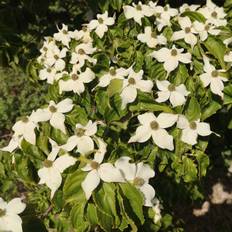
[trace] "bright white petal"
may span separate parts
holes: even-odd
[[[154,171],[148,164],[143,164],[145,163],[141,162],[137,164],[137,168],[136,177],[139,177],[145,180],[146,182],[151,178],[155,176],[155,172]]]
[[[186,101],[185,97],[180,93],[176,91],[172,92],[171,91],[170,100],[170,101],[173,107],[179,106],[184,104]]]
[[[73,101],[71,99],[67,98],[57,104],[57,108],[58,112],[65,113],[70,112],[72,110],[73,106]]]
[[[202,136],[207,136],[211,134],[212,133],[210,129],[210,125],[207,123],[201,122],[197,122],[197,133]]]
[[[181,140],[184,142],[191,145],[195,145],[197,143],[197,139],[198,135],[197,134],[197,130],[187,129],[185,129],[182,131]]]
[[[151,136],[151,128],[147,127],[149,126],[142,126],[144,125],[140,126],[137,128],[134,136],[132,136],[128,142],[128,143],[137,142],[142,143],[148,141]]]
[[[82,154],[87,154],[92,151],[94,150],[94,143],[92,139],[88,136],[84,136],[80,137],[77,137],[77,151]]]
[[[158,117],[157,116],[157,121],[158,123],[161,128],[166,128],[170,127],[176,123],[178,118],[178,115],[177,114],[165,113],[160,113]]]
[[[76,147],[78,142],[76,141],[78,141],[78,137],[75,135],[70,137],[69,138],[66,144],[62,145],[61,148],[67,151],[71,151],[72,150]]]
[[[56,159],[54,163],[53,164],[54,168],[56,168],[61,173],[66,169],[71,166],[75,164],[76,163],[76,159],[73,157],[67,154],[65,155],[63,155]]]
[[[23,201],[19,198],[15,198],[11,200],[7,205],[7,211],[13,214],[19,214],[23,212],[26,207],[26,204],[22,202]]]
[[[177,127],[181,129],[185,129],[189,127],[189,122],[185,116],[183,115],[179,115],[177,123]]]
[[[168,100],[170,96],[170,92],[168,91],[159,91],[158,93],[157,91],[158,98],[155,99],[156,102],[160,103],[164,102]]]
[[[154,142],[158,147],[172,151],[174,150],[173,137],[170,135],[169,135],[167,131],[163,129],[159,129],[152,132],[152,137]]]
[[[148,207],[152,207],[153,205],[152,200],[153,200],[155,196],[155,192],[154,188],[150,185],[145,183],[145,184],[140,187],[139,188],[142,193],[143,193],[145,202],[144,201],[144,206]]]
[[[137,89],[131,86],[128,86],[124,88],[120,96],[121,96],[122,100],[122,108],[125,108],[128,103],[130,103],[134,102],[137,96]]]
[[[150,112],[147,112],[143,114],[138,116],[138,118],[139,122],[143,125],[146,125],[151,124],[149,123],[153,121],[156,120],[156,118],[154,114]]]
[[[54,128],[59,129],[64,133],[66,133],[65,124],[64,126],[65,117],[62,113],[56,112],[55,114],[54,112],[50,120],[50,123]]]

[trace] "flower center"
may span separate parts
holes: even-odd
[[[47,52],[48,50],[48,48],[47,47],[43,47],[43,51]]]
[[[144,185],[145,182],[144,179],[140,178],[141,177],[137,177],[133,180],[133,184],[137,186],[141,186]]]
[[[171,84],[168,86],[168,90],[171,92],[175,91],[176,88],[174,84]]]
[[[68,33],[68,31],[66,30],[61,31],[63,32],[63,34],[67,35]]]
[[[87,32],[87,27],[85,25],[83,28],[82,26],[82,31]]]
[[[53,106],[49,106],[49,108],[50,112],[54,113],[58,110],[57,109],[56,107],[52,105]]]
[[[23,117],[21,121],[24,123],[28,123],[29,121],[28,117],[24,116],[26,117]]]
[[[218,72],[219,71],[216,70],[212,71],[211,75],[213,76],[211,77],[218,77]]]
[[[82,137],[85,133],[85,129],[81,128],[77,128],[76,130],[76,134],[78,137]]]
[[[101,18],[98,19],[99,24],[103,24],[104,22],[105,21]]]
[[[192,10],[188,7],[184,10],[186,11],[190,11]]]
[[[115,76],[116,75],[116,71],[115,68],[111,68],[109,72],[111,76]]]
[[[161,18],[161,13],[157,13],[156,16],[157,18]]]
[[[196,130],[197,126],[196,122],[191,122],[190,125],[189,125],[192,130]]]
[[[50,69],[49,67],[47,70],[48,73],[51,73],[52,71],[51,67]]]
[[[136,8],[137,11],[142,11],[142,9],[141,5],[137,5]]]
[[[83,49],[79,49],[78,52],[78,54],[83,55],[85,54],[85,51]]]
[[[54,55],[54,59],[58,60],[59,58],[59,56],[58,55]]]
[[[73,81],[78,80],[78,75],[76,74],[72,74],[71,76],[72,80],[75,80]]]
[[[210,28],[210,27],[209,24],[205,25],[205,29],[207,32]]]
[[[217,14],[218,16],[217,11],[216,13],[215,11],[211,13],[211,15],[213,18],[217,18]]]
[[[158,130],[159,126],[159,125],[156,121],[152,121],[150,124],[151,129],[154,130]]]
[[[0,218],[6,215],[6,210],[4,209],[0,209]]]
[[[177,56],[177,50],[176,49],[172,49],[171,52],[171,56]]]
[[[101,166],[100,165],[98,162],[94,161],[92,161],[90,165],[92,169],[97,169]]]
[[[136,82],[134,78],[129,78],[128,83],[131,85],[135,85]]]
[[[190,33],[191,32],[191,28],[190,27],[186,27],[185,29],[185,33]]]
[[[53,166],[53,161],[49,160],[46,159],[43,163],[44,167],[49,168]]]
[[[151,34],[152,39],[153,38],[157,38],[157,36],[156,32],[153,31]]]
[[[168,11],[168,6],[165,6],[164,9],[164,11]]]

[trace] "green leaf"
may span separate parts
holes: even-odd
[[[110,3],[113,9],[119,11],[121,10],[123,2],[122,0],[111,0]]]
[[[209,157],[205,154],[204,153],[199,151],[196,156],[197,162],[198,160],[198,164],[199,176],[201,177],[206,175],[207,169],[209,165],[210,161],[209,162]]]
[[[111,81],[107,89],[107,92],[109,96],[110,97],[116,94],[116,93],[120,93],[122,89],[123,83],[123,81],[119,79],[115,79],[111,80]]]
[[[190,120],[188,121],[193,121],[199,119],[201,115],[201,110],[200,105],[196,98],[194,97],[192,97],[189,102],[188,107],[186,113],[186,117]]]
[[[222,105],[219,103],[215,101],[211,101],[209,105],[206,109],[204,109],[202,113],[201,118],[203,121],[208,118],[214,114],[220,109],[222,108]]]
[[[175,85],[179,85],[185,83],[186,79],[189,77],[188,70],[184,64],[180,64],[178,67],[178,69],[175,77],[174,78],[173,82]]]
[[[142,225],[144,223],[145,219],[144,220],[143,209],[143,204],[144,200],[142,195],[140,191],[135,187],[131,184],[127,183],[123,184],[120,184],[120,187],[124,195],[128,200],[130,204],[132,210],[136,215],[139,219]]]
[[[173,113],[173,110],[169,107],[165,105],[160,105],[153,103],[146,103],[140,102],[136,105],[133,105],[129,106],[129,110],[132,112],[141,111],[150,111],[154,112],[159,111],[169,113]]]
[[[232,84],[231,84],[227,86],[226,86],[223,91],[224,93],[224,104],[232,104]]]
[[[183,160],[182,172],[183,170],[183,178],[185,182],[189,182],[194,181],[197,179],[197,170],[196,166],[192,160],[187,157],[183,157],[182,162]]]
[[[224,61],[224,57],[226,50],[226,48],[222,41],[213,36],[209,36],[207,40],[204,43],[204,44],[207,49],[218,61],[223,69],[226,69],[226,66]]]
[[[59,144],[64,144],[66,143],[68,139],[68,135],[64,134],[61,130],[54,128],[52,128],[51,137],[51,138]]]
[[[73,108],[72,112],[67,115],[66,114],[66,119],[67,123],[74,127],[75,127],[76,124],[79,123],[83,125],[86,125],[88,121],[88,117],[85,110],[84,111],[83,107],[77,105]]]
[[[110,216],[106,214],[100,210],[97,210],[97,215],[99,224],[102,229],[106,232],[108,232],[112,231],[113,225],[113,218]]]
[[[184,17],[186,16],[189,17],[192,21],[196,21],[196,20],[204,23],[206,20],[206,19],[201,13],[197,12],[189,11],[186,11],[180,15]]]
[[[95,205],[92,203],[88,203],[87,205],[85,217],[88,222],[92,225],[94,226],[98,224],[97,210]]]

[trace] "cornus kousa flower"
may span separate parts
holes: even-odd
[[[131,19],[133,18],[135,22],[136,22],[141,25],[142,25],[142,23],[141,19],[145,17],[145,16],[150,17],[154,14],[154,10],[149,6],[141,3],[140,1],[138,4],[132,3],[132,6],[127,5],[123,7],[124,12],[125,16],[127,19]]]
[[[194,21],[193,24],[194,29],[196,30],[200,37],[201,41],[205,41],[208,37],[209,34],[214,35],[218,35],[220,32],[220,30],[215,28],[215,26],[206,21],[205,23],[200,22],[198,21]]]
[[[198,10],[207,20],[210,23],[214,24],[216,26],[225,26],[227,24],[227,20],[223,18],[227,17],[226,16],[226,12],[225,14],[223,7],[219,7],[210,0],[207,0],[206,5]]]
[[[62,182],[62,177],[61,175],[65,169],[75,164],[76,160],[76,159],[67,154],[63,155],[56,159],[57,155],[59,151],[60,150],[58,145],[53,141],[52,142],[52,151],[48,156],[46,160],[44,160],[42,168],[38,170],[38,175],[40,178],[39,184],[46,184],[47,186],[51,191],[51,199],[56,191],[60,186]]]
[[[128,103],[130,103],[134,102],[137,96],[137,90],[141,90],[143,92],[151,92],[153,87],[153,82],[149,80],[142,80],[143,74],[144,73],[143,70],[141,70],[137,73],[134,71],[132,67],[129,69],[129,73],[128,78],[123,80],[123,87],[122,91],[120,95],[122,99],[122,109],[124,109]]]
[[[93,48],[92,43],[84,43],[77,45],[74,52],[72,52],[71,57],[70,63],[73,64],[78,64],[78,68],[82,68],[84,66],[85,62],[86,61],[87,61],[94,64],[96,63],[96,59],[94,59],[89,55],[92,55],[96,50],[96,48]]]
[[[102,163],[104,156],[106,152],[106,144],[100,139],[98,139],[99,147],[98,151],[96,152],[93,160],[88,160],[88,164],[84,167],[81,169],[84,171],[88,172],[88,173],[81,185],[85,194],[87,200],[91,197],[92,193],[97,187],[100,183],[101,180],[105,182],[124,182],[124,179],[121,174],[119,170],[110,163]]]
[[[60,78],[60,75],[58,74],[56,69],[55,68],[47,67],[45,68],[40,70],[39,73],[39,79],[42,80],[47,80],[47,83],[51,84],[55,83],[53,82],[57,80]]]
[[[110,84],[111,80],[116,79],[124,79],[124,77],[128,75],[128,70],[123,68],[119,68],[111,67],[109,70],[109,72],[100,77],[100,78],[99,82],[97,86],[102,87],[106,87]]]
[[[71,38],[82,42],[83,43],[92,43],[93,41],[93,40],[90,34],[91,31],[87,26],[86,24],[85,26],[83,26],[81,30],[76,30],[72,32],[70,32],[70,34]]]
[[[8,145],[2,148],[0,148],[1,151],[9,152],[11,153],[19,147],[20,147],[21,143],[21,142],[23,138],[22,136],[16,135],[14,134],[11,139]]]
[[[113,25],[115,23],[115,19],[112,17],[108,17],[108,13],[107,11],[103,14],[97,14],[97,20],[90,20],[92,21],[88,24],[88,28],[92,31],[93,29],[97,35],[101,38],[103,38],[104,34],[108,31],[108,27]]]
[[[184,84],[183,84],[176,86],[168,81],[167,80],[161,81],[156,80],[157,87],[160,91],[157,92],[158,96],[157,100],[156,98],[155,100],[160,103],[163,102],[167,101],[169,99],[173,107],[179,106],[184,104],[186,102],[186,98],[185,97],[191,92],[188,92]]]
[[[186,143],[192,145],[193,145],[197,144],[197,141],[198,135],[203,136],[207,136],[211,134],[210,126],[209,124],[204,122],[200,122],[200,120],[198,120],[190,122],[188,120],[184,115],[180,115],[178,118],[177,125],[178,128],[182,129],[181,140]]]
[[[146,43],[148,47],[153,48],[155,48],[158,44],[165,45],[167,42],[167,40],[165,36],[161,35],[157,35],[155,31],[152,30],[152,27],[148,26],[144,28],[145,32],[141,34],[140,33],[137,37],[137,39],[143,43]]]
[[[73,107],[73,103],[71,99],[67,98],[57,104],[53,101],[50,101],[49,105],[47,108],[43,109],[39,109],[35,112],[34,112],[32,116],[34,120],[38,122],[42,122],[49,121],[52,126],[57,129],[59,129],[64,133],[66,133],[65,124],[64,126],[65,117],[64,113],[70,112],[71,111]]]
[[[90,68],[85,68],[87,69],[83,72],[77,72],[78,68],[74,68],[77,66],[73,66],[73,70],[71,74],[70,75],[70,79],[66,80],[60,80],[59,83],[59,93],[72,91],[75,93],[79,94],[79,95],[85,91],[85,85],[83,84],[91,82],[95,77],[95,75]]]
[[[179,8],[179,12],[182,13],[186,12],[187,11],[195,11],[201,6],[199,5],[194,5],[196,4],[189,5],[185,3]]]
[[[216,68],[212,65],[209,62],[208,58],[204,58],[204,63],[205,63],[203,68],[205,73],[201,74],[200,77],[201,81],[203,82],[203,86],[206,87],[210,85],[210,88],[213,93],[218,95],[222,97],[223,99],[223,92],[224,86],[223,82],[227,81],[227,79],[222,76],[221,73],[221,72],[225,72],[225,70],[216,70]]]
[[[173,139],[174,138],[170,135],[168,133],[165,129],[170,127],[174,125],[178,118],[178,115],[167,113],[160,113],[158,117],[157,117],[152,113],[148,112],[138,116],[138,119],[141,125],[136,129],[135,135],[131,137],[128,143],[137,142],[141,143],[145,142],[150,139],[151,136],[153,140],[153,141],[157,146],[161,148],[170,150],[174,150]]]
[[[165,48],[161,48],[160,50],[152,52],[151,55],[152,57],[157,59],[159,62],[163,62],[164,64],[164,68],[167,72],[169,76],[169,73],[174,70],[178,67],[179,62],[187,64],[187,63],[191,63],[191,54],[187,52],[188,53],[183,53],[184,49],[183,48],[179,49],[178,49],[174,46],[173,45],[172,49]]]
[[[159,200],[156,198],[153,200],[153,204],[152,208],[155,213],[154,220],[153,218],[155,225],[159,220],[160,222],[161,217],[162,219],[161,213],[161,209]]]
[[[67,143],[62,146],[63,149],[67,151],[71,151],[72,150],[77,146],[77,151],[82,154],[87,154],[93,151],[94,149],[94,143],[92,138],[90,137],[95,135],[97,131],[97,124],[95,121],[94,124],[91,120],[84,126],[80,124],[77,124],[76,127],[75,135],[71,136],[68,140]]]
[[[23,232],[22,227],[22,221],[20,217],[20,216],[17,215],[21,213],[25,210],[26,207],[26,203],[25,205],[20,198],[16,198],[12,199],[9,203],[5,202],[1,197],[0,199],[0,231],[5,232],[9,231],[10,232]]]
[[[227,52],[224,56],[224,61],[226,62],[230,62],[231,64],[232,60],[232,52],[231,51]]]
[[[70,32],[69,34],[68,27],[64,24],[62,24],[62,28],[60,30],[58,27],[58,33],[56,33],[54,34],[54,38],[55,40],[60,42],[64,45],[68,47],[69,47],[69,44],[71,40]]]
[[[153,205],[152,201],[155,196],[155,191],[151,185],[149,185],[149,179],[154,177],[156,173],[152,170],[150,166],[141,162],[137,164],[133,163],[130,163],[131,158],[123,156],[115,162],[115,167],[119,170],[120,170],[125,180],[133,184],[134,185],[143,193],[144,197],[144,206],[150,207],[154,206]]]
[[[178,22],[182,30],[174,32],[172,36],[171,40],[175,41],[177,40],[184,39],[184,41],[188,44],[190,44],[192,48],[196,45],[197,41],[197,38],[195,34],[197,33],[189,17],[179,17],[178,20]]]

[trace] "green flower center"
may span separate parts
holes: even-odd
[[[100,165],[98,162],[94,161],[92,161],[90,165],[92,169],[97,169],[101,166]]]
[[[168,6],[165,6],[164,9],[164,11],[168,11],[169,10]]]
[[[207,32],[210,28],[211,27],[207,24],[205,27],[205,29]]]
[[[59,56],[58,55],[54,55],[54,59],[58,60],[59,58]]]
[[[78,137],[82,137],[85,133],[85,129],[81,128],[77,128],[76,130],[76,134]]]
[[[49,108],[50,112],[54,113],[58,110],[57,109],[56,107],[52,105],[53,106],[49,106]]]
[[[142,9],[141,5],[137,5],[136,8],[137,11],[142,11]]]
[[[105,21],[101,18],[98,19],[99,24],[103,24],[104,22]]]
[[[141,186],[144,185],[145,182],[144,179],[140,178],[141,177],[136,177],[133,182],[133,184],[137,186]]]
[[[78,75],[76,74],[72,74],[71,76],[72,80],[75,80],[73,81],[78,80]]]
[[[196,130],[197,126],[196,122],[191,122],[190,125],[189,125],[192,130]]]
[[[168,87],[168,89],[171,93],[172,92],[176,90],[176,88],[174,84],[170,84]]]
[[[85,54],[85,51],[83,49],[79,49],[78,52],[78,54],[83,55]]]
[[[115,68],[111,68],[109,72],[111,76],[115,76],[116,75],[116,71]]]
[[[158,130],[159,129],[159,125],[156,121],[152,121],[150,124],[151,129],[154,130]]]
[[[218,77],[218,72],[219,71],[216,70],[212,71],[211,75],[213,76],[211,77]]]
[[[4,209],[0,209],[0,218],[6,215],[6,210]]]
[[[154,30],[151,34],[152,39],[153,38],[157,38],[157,35],[155,31]]]
[[[28,117],[26,116],[24,117],[23,117],[21,121],[24,123],[28,123],[29,121]]]
[[[66,30],[61,31],[63,32],[63,34],[67,35],[68,33],[68,31]]]
[[[52,71],[51,67],[50,69],[49,67],[47,70],[48,73],[51,73]]]
[[[46,159],[43,163],[44,167],[49,168],[53,166],[53,161],[49,160]]]
[[[217,14],[218,16],[217,11],[216,13],[215,11],[211,13],[211,15],[213,18],[217,18]]]
[[[135,85],[136,82],[134,78],[129,78],[128,83],[131,85]]]
[[[191,32],[191,28],[190,27],[186,27],[185,29],[185,33],[190,33]]]
[[[47,47],[43,47],[43,51],[47,52],[48,50],[48,48]]]
[[[82,26],[82,31],[87,32],[87,27],[85,25],[83,28]]]
[[[161,18],[161,13],[157,13],[156,16],[157,18]]]
[[[171,52],[171,56],[177,56],[177,54],[178,54],[176,49],[172,49]]]

